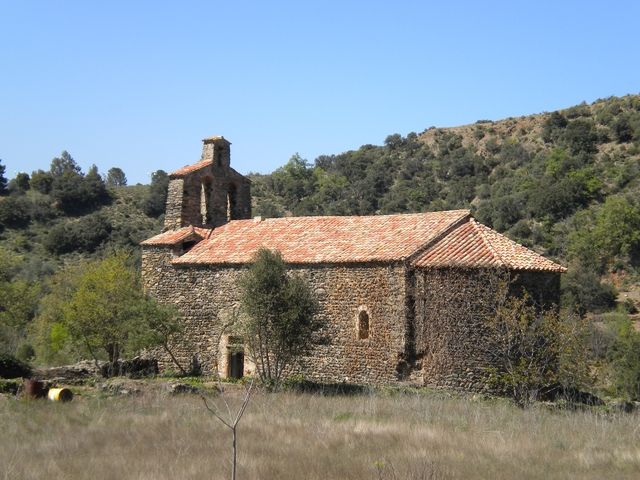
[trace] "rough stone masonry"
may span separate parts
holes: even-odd
[[[299,361],[292,372],[317,381],[380,385],[411,384],[479,391],[488,389],[484,372],[489,365],[486,353],[486,330],[475,306],[484,304],[489,291],[480,287],[488,274],[507,275],[541,304],[557,304],[559,297],[559,278],[564,268],[475,221],[467,210],[376,216],[251,218],[250,181],[230,167],[230,143],[221,136],[204,139],[201,160],[171,173],[163,232],[143,242],[142,271],[144,288],[159,301],[176,306],[181,315],[185,333],[179,344],[173,346],[175,356],[184,367],[197,362],[204,373],[238,377],[252,372],[253,364],[233,326],[238,314],[238,277],[260,247],[280,251],[289,268],[306,278],[316,295],[326,325],[322,335],[328,340]],[[161,369],[174,369],[168,355],[155,350]]]

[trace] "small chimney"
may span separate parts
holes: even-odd
[[[253,219],[253,220],[255,223],[259,223],[263,221],[263,220],[262,216],[255,216]]]
[[[203,139],[203,145],[201,161],[214,161],[214,167],[230,168],[230,147],[231,143],[222,136],[213,136],[208,138]]]

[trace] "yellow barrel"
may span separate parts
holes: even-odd
[[[48,399],[54,401],[67,402],[73,400],[73,393],[67,388],[50,388],[48,392]]]

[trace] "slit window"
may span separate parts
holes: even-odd
[[[212,183],[209,178],[205,178],[201,183],[200,204],[200,210],[202,222],[202,225],[210,225],[212,222],[213,214],[211,206]]]
[[[369,315],[366,310],[361,310],[358,315],[357,323],[358,335],[358,339],[369,339],[370,322]]]
[[[237,191],[235,185],[230,185],[227,194],[227,221],[231,221],[236,217],[235,213],[236,209],[236,197]]]

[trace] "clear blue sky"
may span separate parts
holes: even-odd
[[[381,145],[388,134],[420,132],[431,126],[448,126],[554,110],[587,100],[640,92],[640,1],[374,1],[182,1],[58,1],[0,0],[0,155],[9,176],[49,166],[50,160],[66,148],[85,170],[94,162],[103,173],[112,166],[124,168],[130,183],[147,182],[149,173],[159,168],[169,171],[199,159],[202,137],[221,134],[232,142],[232,165],[241,172],[269,172],[285,163],[296,151],[311,162],[320,154],[339,153],[369,143]]]

